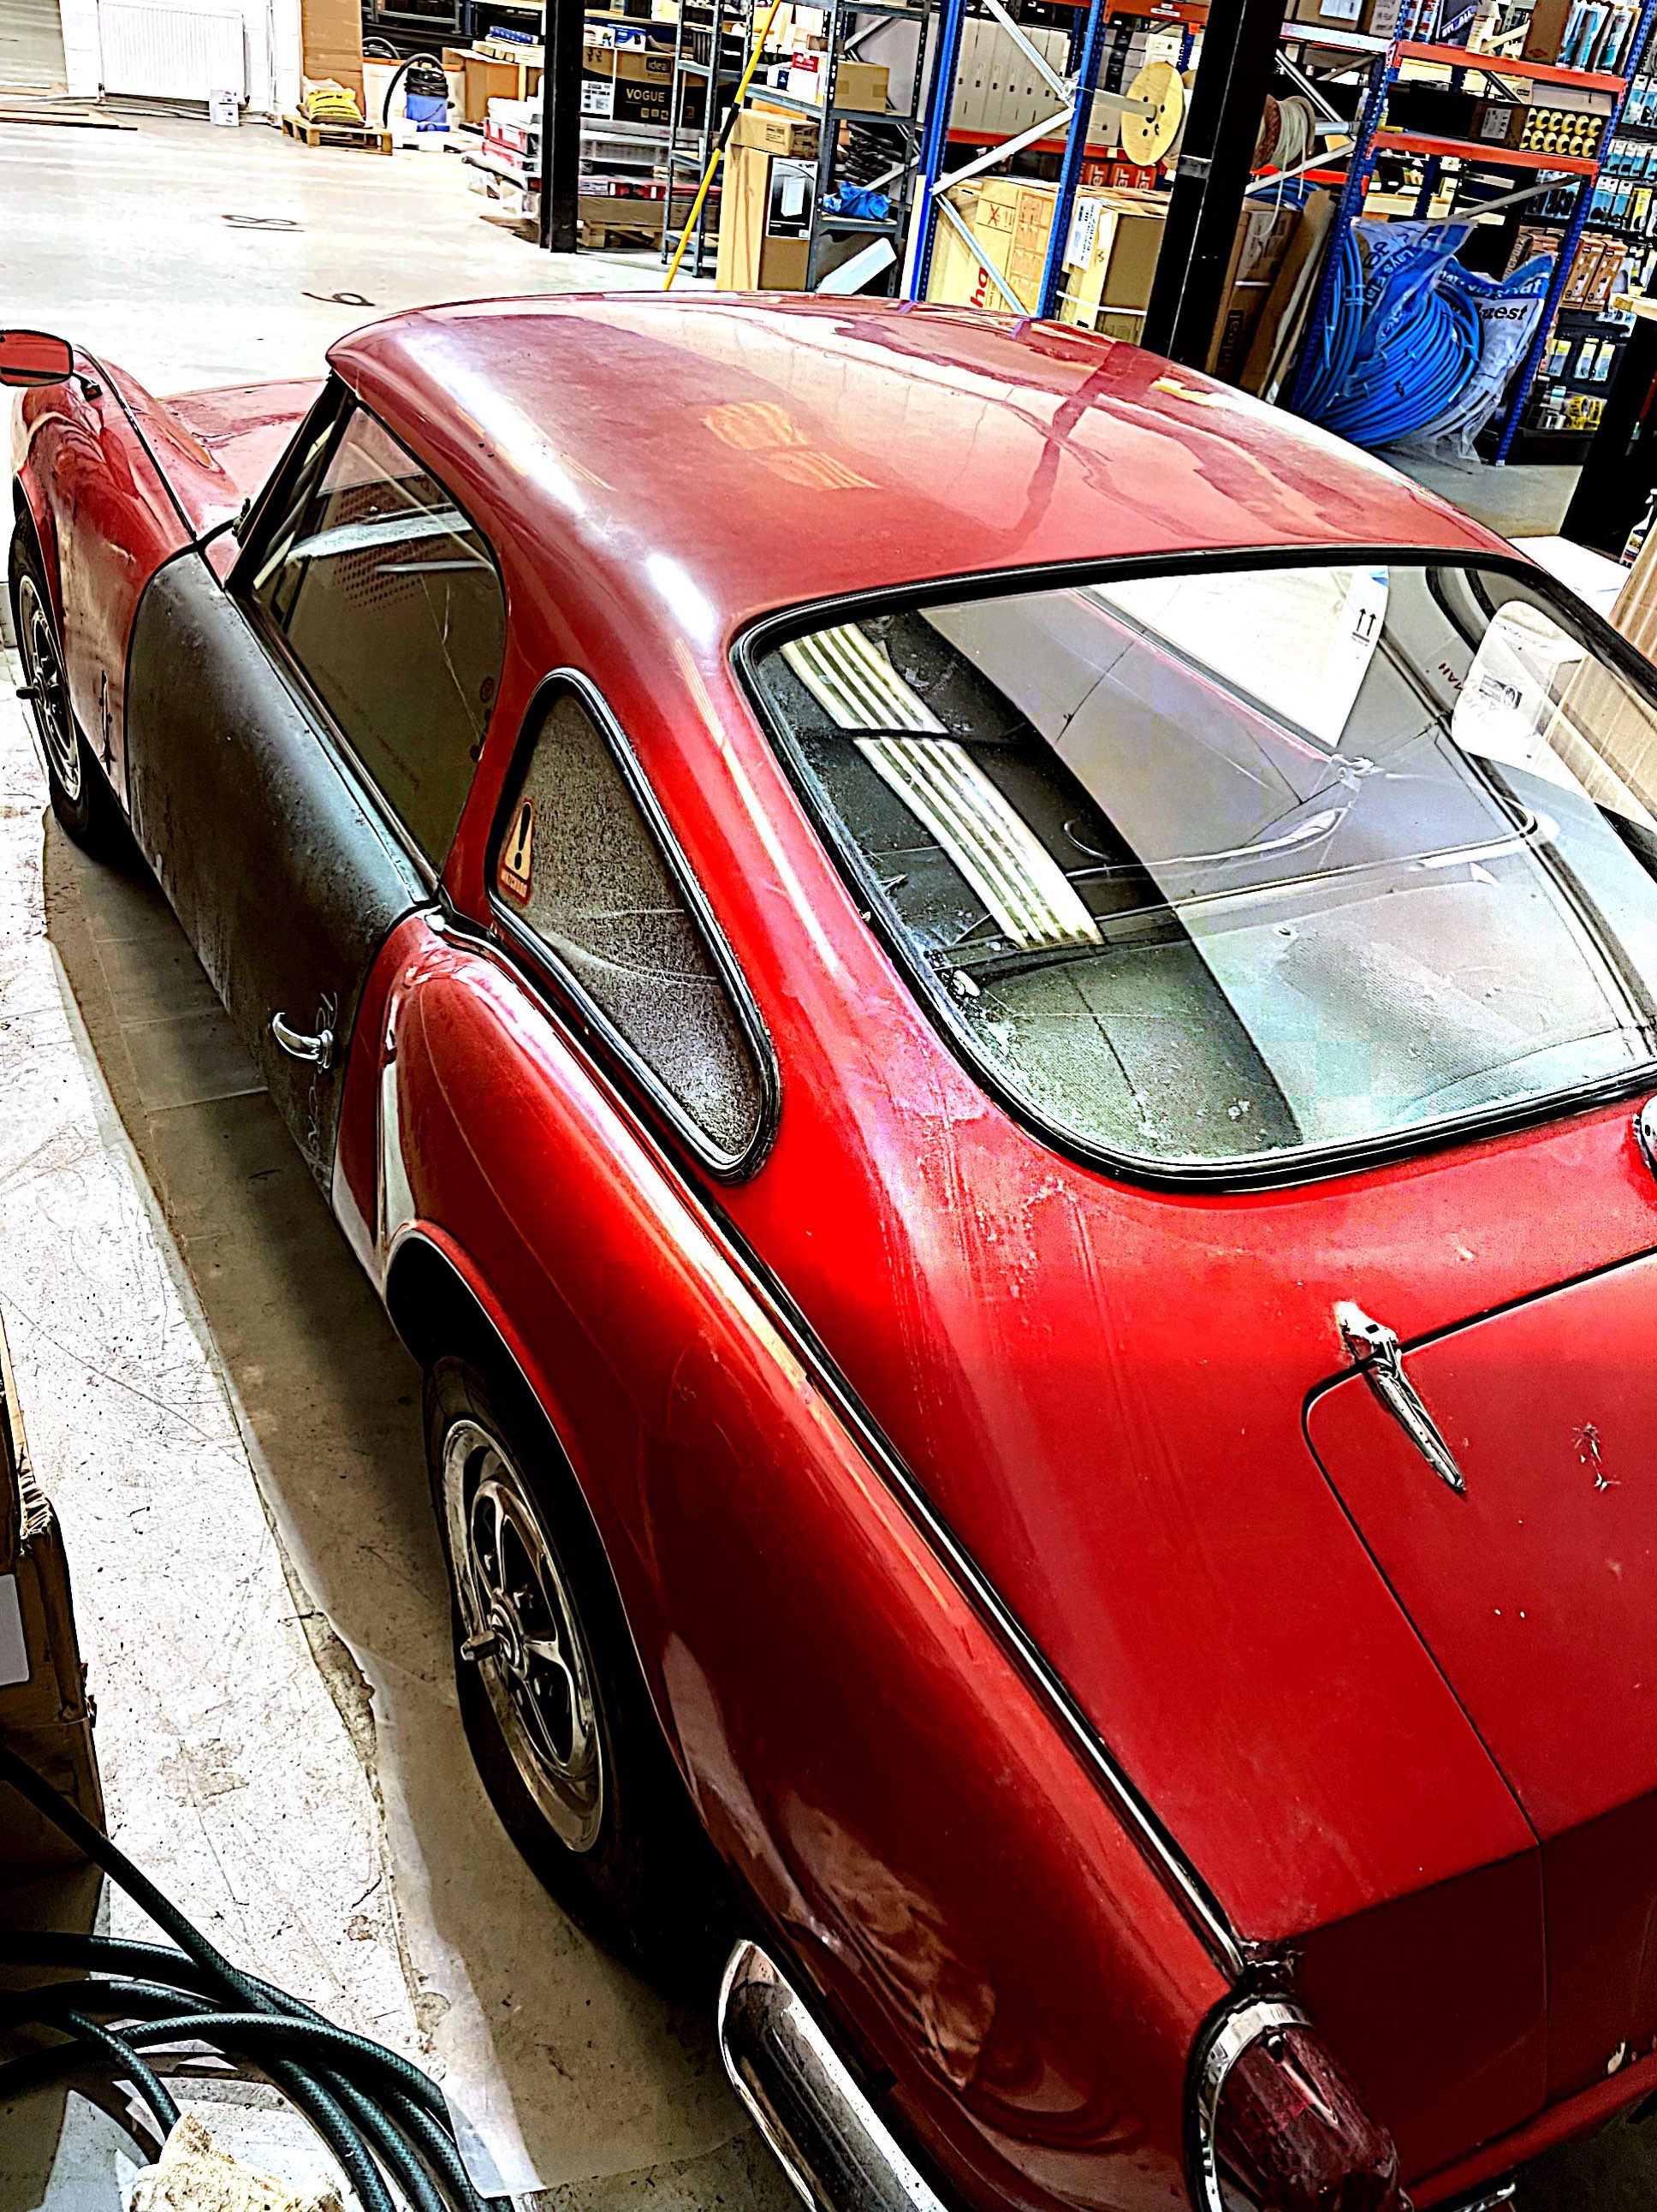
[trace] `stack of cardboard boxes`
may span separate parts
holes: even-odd
[[[1317,195],[1304,210],[1250,201],[1240,219],[1221,315],[1208,367],[1247,389],[1263,390],[1280,355],[1286,326],[1298,329],[1318,245],[1327,222],[1328,195]],[[928,278],[927,298],[1005,312],[1034,312],[1039,304],[1057,199],[1056,185],[987,176],[952,191],[949,199],[973,238],[971,247],[946,221],[938,226]],[[1166,197],[1134,190],[1084,188],[1077,196],[1064,258],[1059,319],[1114,337],[1138,341],[1162,242]]]

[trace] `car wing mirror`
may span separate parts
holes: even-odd
[[[0,386],[28,388],[47,386],[67,380],[74,368],[74,349],[68,341],[39,331],[15,329],[0,331]]]

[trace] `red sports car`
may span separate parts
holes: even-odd
[[[630,296],[493,302],[398,316],[339,343],[325,380],[152,399],[112,365],[20,343],[13,610],[58,816],[81,838],[137,836],[428,1382],[429,1459],[453,1577],[462,1697],[496,1804],[558,1894],[646,1962],[696,1958],[734,1898],[747,1923],[719,2000],[725,2059],[769,2139],[819,2207],[1376,2208],[1488,2202],[1518,2162],[1657,2089],[1657,680],[1649,666],[1504,543],[1332,439],[1124,344],[948,307]]]

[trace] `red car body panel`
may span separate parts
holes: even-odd
[[[188,518],[124,403],[119,384],[89,356],[79,356],[82,374],[65,383],[24,394],[16,412],[12,459],[46,556],[64,644],[70,697],[76,717],[119,793],[124,793],[124,690],[127,647],[138,599],[155,569],[191,542]]]
[[[1332,1309],[1354,1297],[1413,1342],[1657,1248],[1657,1194],[1620,1105],[1305,1188],[1230,1197],[1142,1188],[1064,1158],[1006,1115],[952,1055],[863,920],[759,727],[730,662],[733,640],[761,613],[842,592],[1017,567],[1226,549],[1410,549],[1512,558],[1501,541],[1353,450],[1134,349],[957,309],[632,298],[494,302],[397,318],[337,345],[334,369],[458,497],[497,553],[509,603],[507,656],[485,751],[444,880],[455,909],[487,933],[486,850],[519,727],[549,671],[579,668],[608,698],[707,894],[775,1041],[783,1105],[766,1164],[729,1188],[666,1153],[498,947],[411,919],[392,934],[365,990],[342,1098],[334,1202],[360,1256],[382,1283],[398,1239],[425,1236],[470,1282],[564,1437],[609,1551],[658,1709],[711,1828],[862,2044],[888,2066],[916,2133],[973,2201],[1127,2205],[1178,2197],[1182,2075],[1195,2025],[1224,1984],[1076,1757],[776,1328],[744,1251],[785,1291],[938,1511],[1001,1593],[1248,1945],[1298,1954],[1296,1984],[1433,2202],[1570,2118],[1536,2114],[1604,2066],[1646,2003],[1636,1933],[1657,1898],[1642,1824],[1656,1778],[1630,1735],[1615,1774],[1580,1743],[1543,1850],[1527,1788],[1464,1711],[1459,1664],[1387,1588],[1386,1547],[1403,1469],[1344,1364]],[[304,398],[291,387],[177,403],[191,515],[218,515],[209,464],[240,489]],[[91,526],[146,545],[143,501],[112,490]],[[1586,1839],[1571,1808],[1628,1804]],[[1410,1498],[1399,1541],[1441,1501]],[[1525,1427],[1493,1410],[1492,1450]]]
[[[1429,1646],[1437,1656],[1541,1840],[1550,1917],[1550,2092],[1569,2092],[1604,2075],[1608,2013],[1630,2049],[1657,2045],[1657,1964],[1650,1938],[1656,1904],[1648,1869],[1657,1863],[1657,1522],[1642,1491],[1657,1401],[1648,1350],[1657,1316],[1657,1261],[1645,1257],[1436,1339],[1412,1356],[1411,1377],[1433,1407],[1467,1480],[1465,1498],[1419,1475],[1363,1385],[1344,1382],[1316,1401],[1308,1420],[1310,1443]]]
[[[1191,2036],[1224,1986],[1181,1914],[913,1524],[777,1337],[690,1192],[509,968],[412,920],[395,934],[379,973],[393,977],[385,1006],[363,1009],[392,1041],[399,1156],[418,1225],[475,1285],[550,1416],[591,1499],[652,1692],[710,1832],[857,2032],[898,2074],[895,2095],[930,2141],[950,2145],[970,2195],[1029,2203],[1085,2203],[1108,2170],[1114,2204],[1179,2202],[1180,2087]],[[1067,1954],[1120,1960],[1114,1993],[1064,1965]],[[359,1087],[352,1121],[356,1162],[373,1119]]]

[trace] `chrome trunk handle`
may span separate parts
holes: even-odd
[[[1405,1370],[1399,1340],[1394,1330],[1367,1316],[1354,1302],[1342,1301],[1335,1307],[1335,1319],[1344,1348],[1382,1407],[1399,1425],[1434,1473],[1456,1494],[1466,1496],[1467,1486],[1452,1451]]]
[[[270,1030],[275,1041],[286,1054],[298,1060],[312,1064],[326,1072],[331,1066],[335,1040],[333,1030],[325,1027],[313,1035],[297,1030],[288,1024],[282,1012],[278,1011],[271,1017]]]

